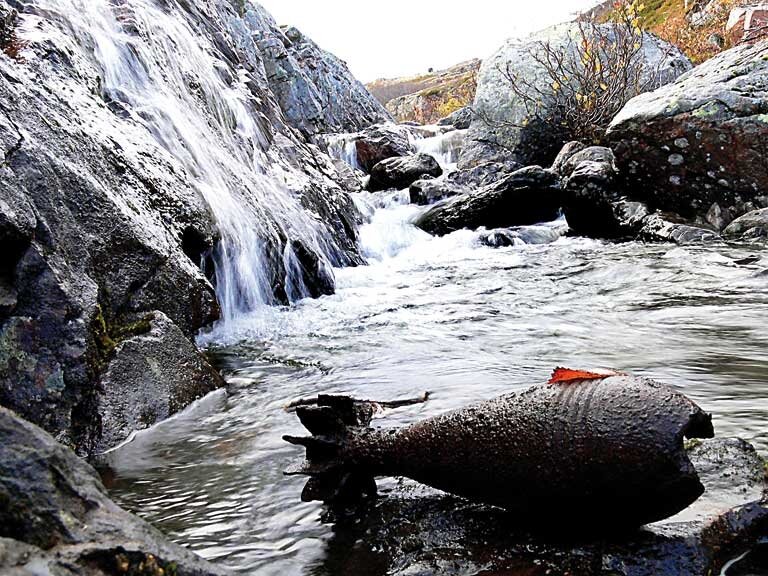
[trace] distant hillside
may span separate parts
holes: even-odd
[[[459,64],[448,69],[411,77],[377,80],[367,85],[368,90],[376,97],[399,122],[411,121],[426,124],[434,123],[458,109],[471,104],[475,96],[477,74],[481,61],[477,59]]]
[[[731,9],[735,7],[755,4],[754,0],[646,0],[637,3],[641,19],[641,24],[645,29],[678,46],[695,63],[699,63],[730,47],[732,42],[725,31]],[[603,21],[611,18],[615,0],[608,0],[586,14],[583,18]]]

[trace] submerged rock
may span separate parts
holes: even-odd
[[[427,176],[438,177],[442,175],[443,171],[435,158],[427,154],[420,153],[403,157],[386,159],[375,165],[371,171],[367,189],[372,192],[391,189],[400,190],[407,188],[416,181]]]
[[[750,212],[734,220],[724,231],[724,236],[728,238],[760,238],[768,236],[768,208],[763,209]]]
[[[524,245],[528,245],[547,244],[555,242],[566,234],[568,230],[568,226],[564,222],[562,225],[552,226],[527,226],[508,229],[500,229],[494,230],[481,234],[478,240],[481,244],[494,248]]]
[[[720,235],[712,230],[680,223],[667,221],[661,214],[653,214],[642,220],[642,226],[638,234],[638,238],[642,240],[656,242],[672,242],[681,245],[706,243],[721,240]]]
[[[529,167],[514,172],[495,183],[475,191],[450,198],[444,202],[436,205],[420,216],[414,224],[433,235],[445,235],[460,229],[497,228],[535,224],[555,220],[560,213],[561,199],[560,179],[555,173],[538,167]]]
[[[768,112],[766,86],[768,79],[768,43],[762,42],[754,46],[742,46],[727,51],[698,66],[672,84],[633,99],[614,120],[608,132],[628,194],[634,199],[646,202],[650,208],[674,212],[691,221],[708,221],[720,230],[735,218],[757,207],[751,203],[768,189],[768,168],[765,163],[764,143],[768,135]],[[718,214],[710,213],[716,203]]]
[[[614,534],[604,540],[586,542],[579,528],[554,541],[532,537],[521,530],[514,516],[494,508],[478,506],[415,484],[406,480],[388,485],[379,499],[367,510],[351,519],[339,518],[328,546],[326,569],[363,565],[372,567],[372,573],[399,576],[438,574],[457,576],[464,574],[528,574],[536,576],[606,576],[698,576],[718,573],[725,563],[747,551],[768,529],[768,505],[762,460],[752,447],[742,440],[716,439],[699,442],[687,452],[706,490],[697,502],[679,515],[628,534]],[[752,562],[755,570],[744,572],[734,569],[736,574],[761,574],[768,571],[768,558],[757,553],[744,560],[745,568]],[[555,527],[561,523],[561,515],[553,515],[548,521]]]
[[[444,178],[440,179],[424,179],[416,181],[409,188],[410,202],[414,204],[423,205],[433,204],[444,199],[468,192],[466,188],[449,179]]]
[[[523,101],[514,95],[507,72],[524,77],[539,94],[549,92],[552,81],[534,55],[544,42],[566,54],[575,54],[576,44],[581,41],[579,24],[574,23],[555,26],[524,39],[511,39],[492,56],[483,62],[478,78],[478,88],[473,106],[475,117],[470,128],[467,145],[460,160],[459,168],[470,168],[482,162],[514,161],[524,165],[536,164],[549,165],[569,137],[551,123],[543,124],[531,116]],[[645,34],[641,59],[648,73],[658,77],[656,86],[669,82],[691,68],[690,62],[678,49],[650,34]],[[549,110],[545,110],[539,117],[546,116]]]
[[[44,576],[113,576],[117,574],[212,576],[227,574],[227,570],[213,566],[188,550],[171,542],[158,531],[139,518],[123,510],[110,500],[95,470],[43,431],[5,409],[0,407],[0,572],[13,575],[32,574]]]

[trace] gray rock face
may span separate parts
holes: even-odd
[[[146,428],[174,414],[194,401],[224,385],[224,381],[175,325],[160,311],[142,321],[145,333],[130,337],[116,345],[114,356],[102,378],[99,396],[100,411],[102,415],[102,433],[98,447],[100,452],[114,447],[130,436],[132,432]]]
[[[574,43],[580,41],[578,24],[565,24],[556,26],[522,40],[512,38],[492,56],[483,62],[478,78],[478,88],[473,107],[475,114],[468,137],[468,142],[459,164],[459,168],[470,168],[480,163],[510,160],[526,165],[534,164],[549,165],[568,138],[549,125],[543,126],[530,117],[524,102],[514,96],[506,73],[508,64],[514,74],[524,77],[543,93],[548,93],[552,81],[532,55],[544,42],[567,53],[574,53]],[[691,64],[679,50],[647,33],[644,41],[643,60],[649,70],[657,71],[660,84],[669,82],[691,68]]]
[[[213,566],[186,549],[171,543],[158,531],[142,520],[123,510],[110,500],[95,470],[43,431],[5,409],[0,408],[0,572],[13,575],[32,574],[43,576],[92,576],[124,574],[211,576],[227,574],[226,570]]]
[[[768,208],[751,212],[733,221],[724,231],[724,236],[730,238],[746,237],[751,238],[764,237],[768,236]]]
[[[515,527],[515,518],[499,510],[473,505],[406,481],[385,497],[378,500],[363,521],[339,522],[329,545],[334,565],[360,566],[370,559],[373,553],[382,566],[381,571],[398,576],[410,576],[432,574],[458,575],[466,573],[603,576],[609,573],[624,576],[698,576],[718,573],[724,563],[745,551],[768,529],[768,506],[762,459],[749,444],[740,440],[717,439],[704,441],[688,451],[706,490],[700,500],[679,515],[629,534],[616,534],[606,542],[578,543],[579,534],[573,534],[573,542],[544,542],[520,533]],[[753,573],[762,574],[768,566],[759,564]]]
[[[317,44],[293,27],[279,27],[269,13],[257,4],[253,3],[246,6],[245,18],[254,33],[255,40],[262,54],[269,84],[289,124],[299,130],[309,138],[326,133],[355,132],[374,124],[392,121],[390,114],[349,71],[345,63],[332,54],[321,49]]]
[[[190,342],[198,330],[221,316],[213,281],[247,310],[259,299],[241,285],[225,291],[226,278],[218,264],[245,250],[258,274],[259,297],[270,303],[334,290],[331,266],[360,263],[356,242],[357,213],[350,197],[336,184],[339,177],[329,158],[307,143],[288,125],[271,89],[262,55],[253,38],[259,23],[251,16],[240,17],[228,2],[169,3],[160,8],[150,3],[118,7],[89,3],[68,12],[68,2],[48,11],[37,0],[21,4],[15,33],[23,47],[16,58],[0,57],[0,242],[0,402],[83,452],[98,445],[102,414],[97,387],[114,356],[114,344],[137,335],[124,330],[149,313],[159,311],[179,329],[162,331],[176,343],[181,333]],[[178,362],[193,346],[159,346],[152,358],[161,364]],[[104,42],[117,41],[113,60],[94,48],[99,32]],[[190,392],[177,398],[194,398],[200,389],[192,382]],[[180,383],[165,383],[156,392],[161,395]],[[185,357],[191,367],[201,361],[196,353]],[[9,2],[0,0],[0,9],[9,10]]]
[[[419,217],[415,223],[420,228],[433,235],[445,235],[461,229],[474,229],[485,227],[490,229],[529,225],[556,219],[560,211],[561,201],[560,178],[553,172],[535,166],[519,170],[497,182],[479,190],[451,198],[433,207]]]
[[[626,179],[627,192],[635,199],[647,202],[650,208],[675,212],[691,220],[706,221],[720,229],[737,217],[758,207],[754,202],[768,187],[768,168],[765,163],[764,143],[768,137],[768,43],[763,42],[753,46],[741,46],[725,52],[697,67],[674,83],[631,100],[614,121],[608,132],[619,168]]]
[[[407,188],[416,181],[425,177],[439,177],[444,173],[435,158],[427,154],[420,153],[403,157],[391,158],[382,161],[375,165],[371,171],[368,190],[373,192],[391,189],[401,190]]]

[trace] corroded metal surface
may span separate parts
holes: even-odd
[[[542,522],[589,527],[632,528],[671,516],[690,505],[703,493],[703,487],[683,447],[684,437],[712,437],[711,417],[684,396],[657,382],[625,376],[615,376],[603,379],[539,386],[429,419],[401,429],[372,429],[365,422],[339,416],[340,411],[332,406],[300,409],[299,416],[315,437],[285,439],[308,447],[308,463],[293,472],[312,475],[303,498],[333,501],[360,492],[370,494],[373,476],[403,476],[470,500],[504,508],[529,525]]]

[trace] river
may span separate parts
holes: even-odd
[[[300,502],[303,478],[285,478],[281,472],[303,455],[280,439],[283,434],[302,434],[300,423],[283,406],[294,399],[332,391],[383,400],[414,396],[428,389],[433,395],[427,403],[386,413],[375,425],[395,426],[544,381],[556,365],[578,368],[609,367],[660,380],[684,392],[714,414],[717,435],[741,437],[754,443],[763,454],[768,453],[768,330],[768,260],[758,245],[675,246],[632,242],[620,244],[564,236],[553,243],[493,249],[480,244],[478,232],[460,231],[443,238],[432,238],[409,223],[421,208],[404,204],[402,195],[360,195],[357,202],[371,217],[360,233],[369,266],[336,270],[337,294],[325,298],[301,301],[287,308],[265,307],[219,327],[200,339],[229,382],[228,395],[216,395],[186,414],[162,424],[112,454],[111,492],[118,502],[205,557],[246,574],[336,576],[343,574],[386,574],[387,562],[369,564],[364,572],[350,570],[344,560],[358,545],[338,546],[339,528],[321,521],[321,504]],[[385,496],[401,489],[395,481],[383,481]],[[374,553],[377,542],[362,542]],[[546,225],[559,230],[562,221]]]

